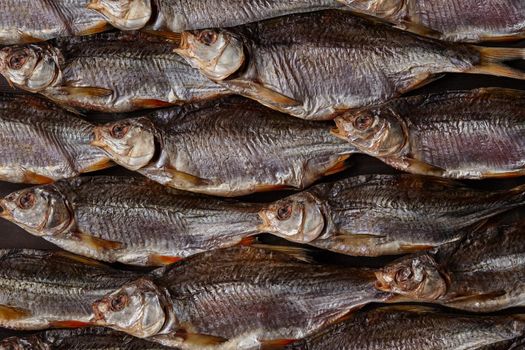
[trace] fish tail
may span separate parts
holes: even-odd
[[[481,59],[480,63],[469,70],[465,73],[478,74],[484,74],[515,79],[525,80],[525,73],[517,69],[508,66],[502,63],[503,61],[517,60],[521,60],[525,59],[525,48],[511,48],[487,47],[473,46],[479,51]]]

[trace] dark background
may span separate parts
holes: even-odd
[[[482,87],[504,87],[525,90],[525,81],[515,80],[482,75],[448,74],[446,76],[410,93],[410,95],[421,93],[449,90],[468,89]],[[14,225],[0,218],[0,248],[58,249],[56,247],[40,238],[31,235]],[[349,161],[350,166],[346,171],[326,178],[320,181],[331,181],[341,178],[359,174],[376,173],[395,173],[397,172],[379,161],[366,156],[357,155],[351,157]],[[357,258],[347,257],[330,253],[320,253],[321,259],[328,263],[340,263],[358,265],[377,266],[389,258],[377,259]],[[501,180],[465,181],[474,186],[496,189],[511,187],[525,182],[525,177]],[[284,196],[286,192],[280,193],[267,193],[248,196],[243,199],[250,201],[263,201],[274,200]],[[88,176],[101,175],[128,175],[137,176],[126,170],[117,167],[102,171],[88,174]],[[11,192],[29,186],[21,184],[15,184],[0,182],[0,196],[4,196]],[[519,42],[502,44],[492,44],[491,46],[525,47],[525,40]],[[9,87],[0,76],[0,92],[16,92],[13,88]],[[525,72],[525,61],[515,61],[508,64],[514,67],[518,68]],[[0,329],[0,337],[15,334],[13,332]],[[94,121],[100,120],[100,115],[88,115],[86,119]],[[270,242],[280,240],[267,235],[262,240]]]

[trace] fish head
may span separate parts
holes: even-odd
[[[60,80],[62,76],[60,68],[60,63],[62,59],[60,52],[56,49],[46,45],[41,46],[35,45],[28,45],[24,46],[15,46],[3,48],[0,52],[0,72],[10,84],[15,85],[25,90],[32,92],[40,92]]]
[[[160,290],[150,279],[142,278],[126,284],[119,289],[105,296],[93,304],[94,322],[98,325],[111,328],[122,331],[137,337],[144,338],[156,335],[163,327],[168,318],[165,308],[164,294]]]
[[[154,156],[156,151],[154,127],[149,119],[145,118],[137,118],[135,119],[127,119],[102,125],[94,128],[94,139],[91,144],[104,150],[112,159],[116,163],[130,170],[137,170],[147,165]]]
[[[302,192],[275,202],[260,211],[259,214],[263,222],[259,227],[262,231],[271,233],[288,240],[300,243],[308,243],[313,241],[321,235],[326,225],[325,218],[320,200],[312,194],[307,192]]]
[[[392,19],[404,8],[406,0],[337,0],[344,4],[354,11],[371,15],[377,17],[385,19]]]
[[[224,80],[240,69],[245,60],[245,55],[243,43],[237,36],[224,30],[207,29],[198,31],[184,32],[181,35],[181,42],[179,48],[174,50],[183,57],[194,67],[198,69],[205,75],[213,80]]]
[[[105,17],[108,22],[113,26],[121,30],[138,30],[144,27],[150,19],[152,14],[152,9],[151,0],[91,0],[86,8],[96,11]]]
[[[424,300],[429,301],[438,299],[446,293],[447,289],[447,279],[440,269],[433,257],[427,254],[408,256],[395,261],[376,272],[376,288],[382,291],[403,295],[415,300]]]
[[[10,194],[0,200],[0,206],[2,210],[0,214],[1,217],[16,224],[31,233],[40,236],[54,236],[61,233],[73,223],[74,217],[69,203],[65,197],[52,185],[46,185],[17,191]]]
[[[406,123],[392,109],[374,108],[348,112],[334,119],[338,128],[333,132],[337,136],[348,141],[363,152],[373,156],[380,157],[395,155],[401,151],[405,146],[408,140],[408,135]]]

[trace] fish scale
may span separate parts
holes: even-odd
[[[221,27],[229,27],[294,13],[307,12],[330,8],[339,8],[343,6],[332,0],[253,0],[248,3],[242,0],[208,0],[196,2],[189,0],[153,0],[158,10],[158,14],[150,28],[157,30],[169,30],[175,32],[198,29]]]

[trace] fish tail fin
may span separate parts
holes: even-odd
[[[511,48],[489,47],[474,46],[479,51],[481,58],[481,62],[469,70],[465,73],[478,74],[483,74],[525,80],[525,73],[519,70],[505,65],[501,62],[513,60],[521,60],[525,59],[525,48]]]

